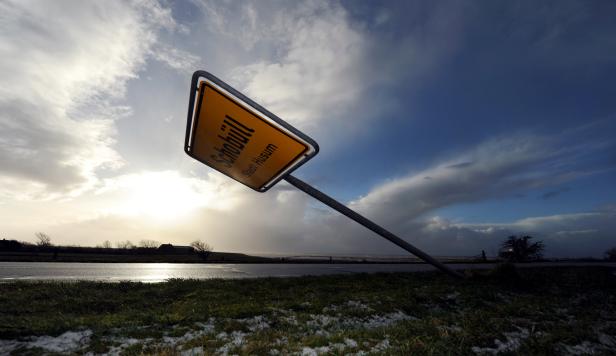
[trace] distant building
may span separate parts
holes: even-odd
[[[0,250],[11,251],[17,250],[21,249],[22,245],[21,243],[15,240],[9,240],[4,239],[0,240]]]
[[[158,249],[161,253],[162,252],[169,254],[189,254],[194,253],[194,251],[193,247],[189,246],[175,246],[169,243],[167,244],[161,244]]]

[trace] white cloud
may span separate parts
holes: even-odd
[[[174,29],[174,22],[169,11],[150,1],[96,3],[77,1],[52,2],[11,1],[0,4],[0,127],[2,134],[0,141],[0,180],[5,184],[25,187],[17,194],[6,190],[7,185],[3,185],[3,196],[48,196],[52,193],[76,193],[93,184],[98,169],[115,168],[122,164],[121,156],[114,150],[115,120],[130,113],[130,109],[114,103],[125,94],[127,81],[136,77],[156,39],[157,31],[162,28]],[[33,188],[29,193],[24,188]]]
[[[190,75],[196,70],[201,59],[199,56],[183,50],[166,45],[160,45],[152,51],[153,58],[165,64],[174,69]]]
[[[351,25],[348,16],[342,7],[327,3],[310,2],[301,4],[298,8],[278,14],[273,24],[267,24],[275,35],[269,37],[275,40],[274,45],[281,53],[281,57],[262,61],[236,69],[234,75],[234,80],[241,85],[242,90],[269,109],[304,129],[342,113],[352,104],[356,102],[362,90],[363,69],[367,48],[367,42],[363,35]]]
[[[269,16],[285,7],[283,3],[275,4],[269,2],[215,2],[204,0],[193,0],[194,4],[204,13],[207,27],[212,31],[223,36],[225,41],[237,41],[246,50],[250,50],[265,37],[272,36],[267,27],[271,27],[273,21]],[[262,7],[257,9],[255,3]]]
[[[545,163],[555,159],[555,149],[546,144],[545,139],[520,135],[516,137],[496,139],[485,142],[470,150],[451,159],[424,170],[391,180],[376,187],[364,196],[350,203],[351,207],[379,220],[397,226],[401,226],[426,213],[442,207],[458,203],[478,201],[490,197],[506,196],[520,189],[542,184],[550,173],[536,169],[537,165]]]
[[[403,35],[386,32],[377,34],[372,28],[374,21],[382,24],[384,11],[374,14],[374,19],[354,19],[339,2],[312,1],[299,3],[260,2],[254,3],[239,2],[235,3],[198,2],[213,34],[209,38],[223,45],[227,61],[236,65],[228,71],[231,84],[277,115],[313,135],[322,142],[333,145],[350,139],[366,129],[366,123],[379,120],[396,110],[398,104],[390,92],[395,87],[399,90],[419,87],[424,80],[456,45],[455,29],[464,22],[455,7],[435,6],[435,11],[424,17],[418,11],[407,14],[422,30]]]

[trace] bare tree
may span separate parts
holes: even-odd
[[[153,240],[141,240],[139,243],[139,247],[148,248],[156,248],[161,244],[157,241]]]
[[[212,246],[203,241],[199,240],[196,240],[190,243],[191,248],[192,247],[198,252],[204,253],[208,253],[212,251],[213,250]]]
[[[117,248],[122,249],[131,249],[135,247],[135,245],[129,240],[125,240],[127,241],[122,241],[116,242],[116,244]]]
[[[107,249],[112,248],[112,243],[108,240],[107,240],[103,242],[102,247],[103,248]]]
[[[42,232],[38,232],[34,234],[37,240],[36,244],[41,247],[48,247],[52,245],[50,236]]]

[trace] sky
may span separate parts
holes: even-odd
[[[400,249],[283,182],[260,194],[189,158],[183,150],[191,73],[197,70],[209,71],[319,142],[320,153],[294,174],[427,252],[439,256],[495,255],[502,241],[509,235],[530,235],[545,242],[547,257],[599,257],[616,244],[616,107],[616,3],[605,1],[513,1],[501,2],[417,1],[63,1],[0,0],[0,237],[35,242],[35,232],[47,233],[55,244],[94,246],[105,242],[149,240],[184,245],[200,238],[219,251],[282,254],[405,254]]]

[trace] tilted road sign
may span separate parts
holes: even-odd
[[[318,145],[311,139],[215,77],[207,73],[199,72],[197,77],[193,79],[185,151],[192,157],[257,191],[264,192],[272,186],[286,174],[292,171],[312,157],[318,152]]]
[[[320,191],[290,174],[293,171],[318,153],[318,146],[316,142],[208,72],[198,71],[193,74],[189,102],[189,107],[184,149],[188,155],[259,192],[266,191],[282,179],[311,196],[439,269],[455,277],[462,278],[463,276],[392,233]]]

